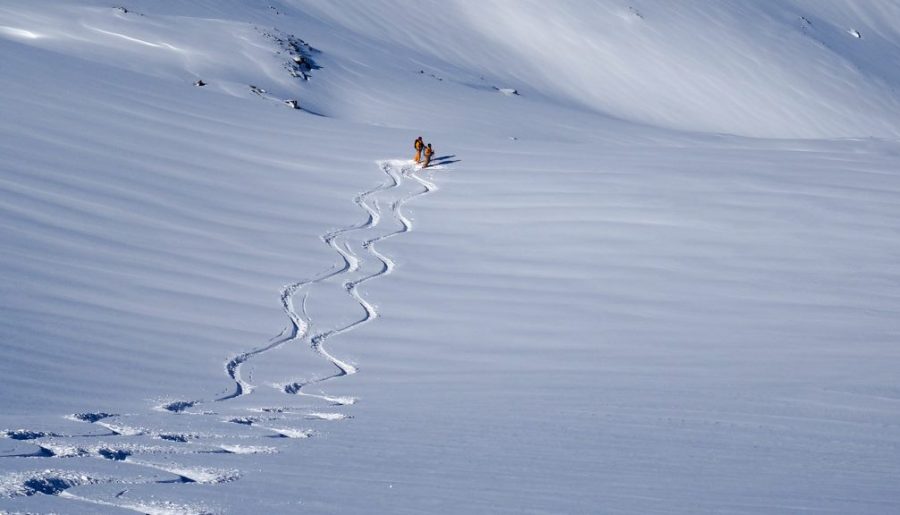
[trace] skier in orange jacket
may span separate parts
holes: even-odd
[[[417,164],[421,162],[421,153],[423,149],[424,145],[423,139],[420,135],[414,142],[414,147],[416,151],[415,156],[415,161]]]
[[[427,168],[429,165],[434,151],[430,142],[424,150],[424,162],[421,168]]]

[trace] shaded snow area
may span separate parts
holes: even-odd
[[[900,513],[900,65],[900,2],[894,0],[668,1],[659,0],[325,1],[311,0],[43,0],[0,4],[0,513],[220,514],[265,513],[685,513]],[[414,164],[412,142],[420,134],[435,147],[431,168]]]

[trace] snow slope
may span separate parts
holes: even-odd
[[[341,2],[296,2],[310,16],[373,42],[372,47],[392,49],[392,55],[407,55],[423,69],[435,65],[471,80],[479,76],[518,87],[530,95],[541,95],[554,102],[638,122],[693,131],[718,132],[755,136],[804,138],[870,136],[897,137],[900,108],[894,88],[900,80],[898,55],[900,5],[893,1],[757,1],[687,2],[562,1],[550,6],[538,0],[500,0],[489,2],[448,2],[433,0],[416,4],[367,2],[348,10]],[[356,58],[371,59],[368,53]]]
[[[492,2],[131,1],[120,8],[98,1],[44,1],[0,4],[0,336],[4,358],[0,363],[0,511],[39,513],[797,513],[883,513],[897,511],[900,300],[900,194],[897,87],[900,4],[894,1]],[[439,167],[419,172],[410,164],[412,138],[420,134],[436,145]],[[299,69],[291,56],[302,56],[313,66]]]

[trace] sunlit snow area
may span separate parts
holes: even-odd
[[[900,502],[900,0],[114,0],[6,0],[0,8],[0,513],[220,514],[899,513]],[[413,140],[420,135],[435,148],[431,167],[414,163]]]

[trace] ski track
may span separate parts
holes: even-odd
[[[341,259],[342,263],[323,272],[311,279],[302,280],[288,285],[282,289],[280,297],[282,308],[291,323],[288,336],[277,339],[266,346],[240,354],[230,360],[226,365],[226,372],[235,383],[235,392],[216,400],[227,400],[249,394],[254,387],[243,379],[240,373],[240,367],[253,357],[278,348],[288,343],[302,339],[307,336],[310,323],[306,308],[306,301],[308,296],[304,293],[300,314],[295,308],[293,298],[305,288],[343,274],[349,274],[358,270],[360,259],[352,251],[346,241],[342,246],[338,240],[340,236],[376,227],[380,220],[380,213],[366,202],[367,197],[380,192],[400,187],[401,181],[393,173],[389,173],[382,163],[382,169],[387,172],[390,180],[356,196],[353,201],[367,213],[367,219],[362,223],[341,228],[324,234],[319,238],[335,251]],[[355,373],[356,368],[330,354],[317,344],[314,337],[312,344],[313,348],[341,370],[340,376]]]
[[[384,189],[396,189],[402,185],[404,177],[411,178],[423,186],[422,190],[411,193],[391,203],[391,214],[400,224],[400,229],[361,242],[361,247],[381,263],[381,267],[378,271],[357,279],[345,282],[344,287],[348,293],[364,310],[364,316],[346,325],[315,334],[309,339],[313,349],[333,364],[337,369],[336,373],[325,377],[303,382],[295,382],[284,387],[284,392],[316,398],[339,405],[356,402],[353,398],[337,398],[322,394],[312,394],[301,391],[306,387],[319,384],[345,376],[354,374],[358,371],[356,367],[337,358],[329,352],[325,346],[326,340],[353,330],[373,320],[379,316],[377,309],[359,293],[359,286],[374,279],[391,274],[396,266],[393,260],[376,249],[377,243],[412,230],[412,222],[403,214],[402,207],[408,202],[417,197],[429,194],[437,188],[434,184],[418,176],[415,172],[415,166],[407,162],[385,161],[378,163],[383,172],[389,176],[391,185]],[[366,228],[375,227],[381,219],[380,212],[376,198],[374,207],[368,205],[365,200],[369,193],[356,197],[356,203],[369,213],[369,220],[374,222]]]
[[[265,345],[235,355],[225,363],[225,372],[234,383],[234,391],[210,400],[169,400],[157,403],[152,410],[172,414],[209,414],[188,411],[199,405],[211,402],[223,402],[251,394],[256,386],[242,376],[242,366],[255,358],[293,342],[306,341],[312,350],[337,368],[334,373],[325,377],[280,386],[285,394],[300,395],[324,401],[334,406],[352,405],[357,401],[355,397],[336,397],[321,393],[308,393],[302,389],[359,372],[357,367],[331,353],[325,345],[327,340],[353,330],[379,317],[379,311],[358,291],[361,285],[394,272],[397,263],[376,249],[377,243],[412,230],[413,223],[401,210],[407,202],[435,191],[437,185],[417,175],[417,166],[408,161],[378,161],[379,168],[388,178],[376,187],[356,195],[352,201],[367,214],[363,222],[326,232],[319,238],[339,256],[340,262],[314,276],[284,286],[280,293],[280,304],[289,324]],[[217,484],[240,479],[239,471],[179,466],[175,463],[163,465],[133,458],[133,454],[154,454],[153,449],[143,444],[132,446],[99,446],[95,449],[73,447],[73,452],[63,453],[53,447],[59,440],[75,436],[99,438],[106,437],[147,437],[192,446],[193,437],[176,438],[168,431],[153,431],[117,423],[124,415],[102,412],[85,412],[64,416],[69,420],[106,428],[110,433],[77,435],[19,429],[0,432],[0,437],[30,442],[37,449],[32,453],[4,455],[0,459],[96,459],[121,462],[172,475],[173,479],[150,480],[149,482],[179,484]],[[312,320],[308,313],[309,287],[337,278],[346,292],[363,310],[362,315],[352,323],[310,334]],[[146,513],[171,513],[202,514],[211,512],[207,506],[180,505],[152,500],[148,503],[123,499],[124,490],[112,500],[93,499],[66,491],[70,486],[108,482],[131,483],[110,478],[104,481],[91,479],[86,475],[75,475],[73,480],[51,477],[47,481],[57,486],[47,493],[77,502],[118,508]],[[423,187],[390,202],[390,215],[399,226],[396,230],[366,239],[352,239],[353,233],[375,229],[381,223],[383,216],[377,194],[400,189],[405,179],[411,179]],[[286,438],[303,439],[316,435],[314,430],[261,426],[252,421],[243,424]],[[366,259],[352,250],[354,245],[381,264],[377,270],[360,277],[354,277]],[[310,412],[305,415],[306,420],[335,421],[353,418],[343,413]],[[257,449],[250,447],[229,451],[227,445],[218,445],[218,449],[174,452],[178,454],[205,452],[229,453]],[[22,475],[21,485],[14,485],[28,496],[37,482],[32,476]],[[266,447],[266,452],[278,452],[273,448]],[[9,473],[0,479],[10,479]]]

